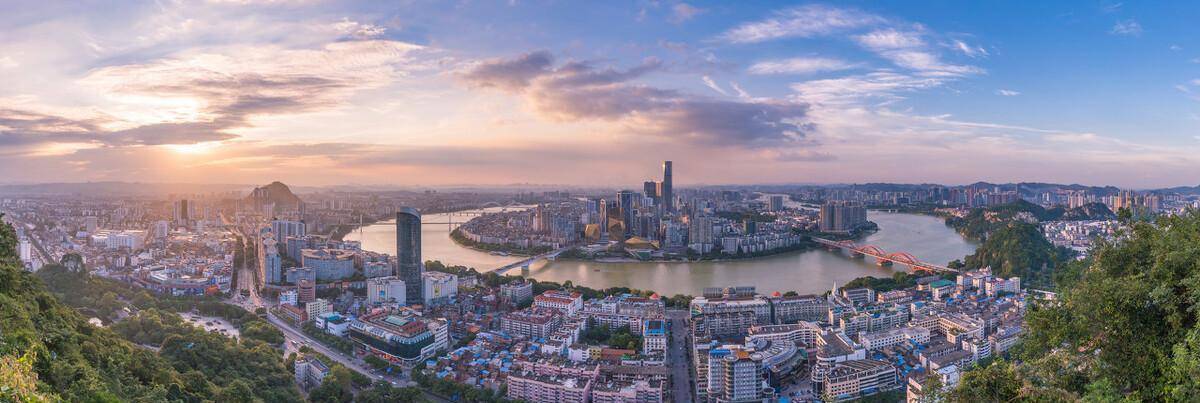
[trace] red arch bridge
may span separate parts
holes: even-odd
[[[851,256],[856,257],[872,256],[880,266],[890,266],[894,264],[899,264],[907,266],[916,271],[939,272],[948,272],[957,273],[957,270],[942,266],[922,261],[908,252],[888,252],[874,245],[858,245],[850,240],[836,241],[816,237],[812,237],[813,240],[832,250],[842,249],[850,252]]]

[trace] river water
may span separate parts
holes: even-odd
[[[663,295],[686,294],[698,295],[703,288],[742,285],[755,285],[760,293],[796,291],[802,294],[819,293],[858,277],[868,276],[889,277],[896,271],[905,270],[902,266],[878,267],[872,258],[854,259],[845,254],[819,249],[744,260],[673,263],[636,262],[622,263],[604,263],[571,260],[543,261],[531,266],[529,276],[541,280],[560,282],[571,280],[574,284],[597,288],[620,286],[657,291]],[[902,213],[868,212],[868,218],[878,224],[879,230],[859,242],[877,246],[888,252],[908,252],[925,261],[942,265],[974,252],[976,245],[965,240],[938,217]],[[518,261],[519,257],[493,255],[459,246],[449,238],[449,225],[423,225],[422,238],[424,259],[471,267],[484,271]],[[368,226],[346,236],[346,240],[362,240],[364,250],[395,254],[395,225],[390,221]],[[436,214],[422,217],[425,222],[446,222],[450,215]],[[463,222],[471,217],[454,215],[454,222]]]

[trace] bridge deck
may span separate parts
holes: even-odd
[[[851,242],[844,241],[840,242],[817,237],[810,237],[815,241],[823,245],[840,248],[864,255],[871,256],[877,260],[906,265],[916,269],[921,269],[939,272],[951,272],[956,273],[959,271],[950,268],[921,261],[912,262],[893,258],[881,253],[883,251],[877,247],[869,248],[857,245]],[[894,252],[892,255],[898,254]]]

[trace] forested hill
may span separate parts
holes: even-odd
[[[11,226],[0,224],[0,401],[159,401],[180,400],[198,391],[192,390],[176,370],[153,352],[133,345],[111,331],[88,324],[85,318],[56,299],[35,276],[20,269],[15,258],[16,238]]]
[[[302,400],[276,346],[283,341],[276,328],[258,325],[256,316],[237,309],[245,317],[241,341],[206,332],[182,321],[174,312],[176,304],[187,310],[199,303],[201,310],[225,306],[218,301],[203,302],[160,300],[121,283],[72,271],[60,265],[46,265],[36,275],[20,270],[15,257],[16,236],[9,225],[0,225],[0,401],[139,402],[293,402]],[[105,318],[112,318],[113,305],[125,306],[122,301],[133,301],[134,314],[106,328],[93,326],[68,303]],[[44,281],[54,285],[52,293]]]
[[[1115,243],[1102,243],[1087,260],[1065,265],[1057,277],[1058,301],[1033,304],[1026,317],[1028,327],[1013,361],[997,361],[984,368],[965,372],[959,385],[942,400],[950,402],[1075,401],[1116,402],[1200,402],[1200,246],[1200,212],[1191,212],[1181,216],[1159,218],[1156,223],[1136,222],[1130,224],[1129,237]]]
[[[1108,211],[1090,205],[1068,210],[1060,208],[1046,209],[1038,205],[1021,200],[1013,203],[974,209],[962,217],[947,217],[946,223],[968,238],[982,241],[975,252],[964,259],[962,267],[969,270],[990,267],[996,275],[1003,277],[1021,277],[1026,285],[1043,289],[1054,288],[1053,279],[1057,268],[1071,261],[1074,254],[1070,250],[1053,246],[1043,235],[1037,223],[1044,221],[1062,219],[1064,215],[1081,216],[1099,215]],[[954,267],[960,262],[953,262]]]

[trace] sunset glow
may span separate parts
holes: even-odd
[[[962,3],[930,9],[893,4],[746,4],[662,2],[604,3],[511,2],[386,4],[377,2],[222,2],[125,3],[99,8],[83,4],[23,4],[0,18],[0,152],[0,169],[31,172],[12,181],[110,180],[130,168],[147,172],[146,181],[203,182],[233,178],[259,182],[277,179],[320,186],[346,180],[367,184],[393,184],[403,174],[407,185],[538,183],[573,183],[585,175],[598,184],[622,183],[645,174],[644,161],[671,159],[691,166],[693,183],[923,181],[949,183],[1016,180],[1162,186],[1189,184],[1200,174],[1196,35],[1180,16],[1197,10],[1169,10],[1157,4],[1116,6],[1075,3],[990,5],[985,12]],[[338,168],[301,174],[282,168],[320,161]],[[982,15],[1024,15],[1022,32]],[[57,168],[65,161],[85,162],[90,169],[67,173]],[[178,155],[203,156],[209,161],[172,162]]]

